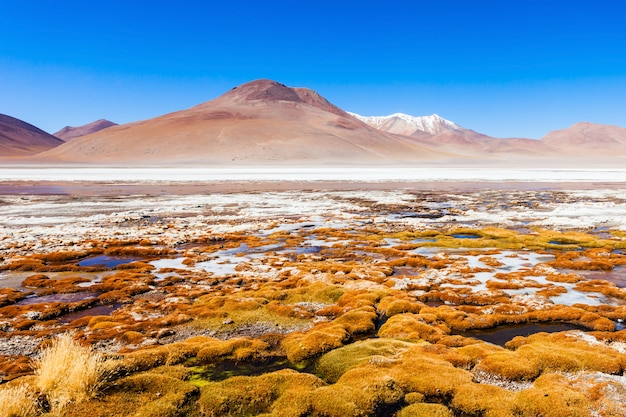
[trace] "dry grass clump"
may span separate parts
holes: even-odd
[[[258,415],[264,413],[277,416],[296,416],[305,415],[310,409],[310,392],[325,384],[318,378],[309,374],[303,374],[290,370],[282,370],[255,377],[238,376],[219,382],[210,382],[201,388],[201,393],[198,403],[198,407],[203,416],[211,417],[224,416]]]
[[[221,360],[232,360],[237,362],[263,359],[274,354],[269,344],[259,339],[239,338],[224,340],[203,336],[195,336],[184,341],[165,345],[146,347],[130,353],[126,353],[119,366],[126,374],[138,371],[146,371],[162,365],[174,365],[183,363],[193,357],[199,363],[203,364],[215,362]]]
[[[462,385],[472,382],[472,375],[467,371],[455,367],[444,359],[443,357],[436,354],[428,355],[424,348],[430,345],[417,345],[401,354],[400,362],[394,366],[396,378],[403,387],[405,392],[419,392],[429,398],[450,399],[455,391]],[[447,349],[441,345],[443,354]]]
[[[92,290],[104,293],[118,291],[127,296],[131,296],[143,293],[149,291],[154,281],[154,277],[148,273],[140,273],[129,271],[120,271],[112,275],[109,275],[103,278],[101,283],[92,286]]]
[[[584,370],[598,371],[609,374],[619,374],[626,365],[626,355],[620,353],[603,345],[592,345],[571,335],[558,333],[551,334],[537,333],[526,338],[516,337],[505,346],[516,351],[500,351],[487,355],[477,366],[477,370],[493,374],[511,380],[533,380],[543,373],[559,371],[560,372],[576,372]]]
[[[35,417],[39,412],[35,396],[27,386],[23,385],[13,385],[0,387],[0,408],[3,417]]]
[[[446,352],[441,356],[456,367],[468,370],[472,369],[475,366],[484,358],[494,353],[504,351],[504,349],[498,346],[488,343],[478,342],[472,339],[464,338],[464,340],[459,341],[459,344],[470,343],[445,351]],[[441,345],[441,341],[437,343]]]
[[[146,372],[136,374],[119,379],[107,389],[105,396],[69,405],[64,415],[71,416],[110,417],[115,416],[151,417],[175,417],[192,415],[192,410],[199,395],[199,388],[184,380],[190,375],[183,367],[162,367]]]
[[[342,346],[350,337],[349,333],[342,326],[336,325],[332,323],[324,323],[316,325],[312,329],[305,333],[292,333],[286,336],[282,344],[288,358],[291,362],[296,363],[301,362],[306,359]]]
[[[299,362],[316,355],[327,352],[333,349],[340,347],[354,335],[366,333],[374,331],[375,327],[375,322],[378,317],[373,307],[366,305],[372,303],[363,298],[357,300],[356,304],[365,304],[365,307],[360,307],[343,314],[331,322],[317,324],[310,330],[305,333],[295,332],[287,335],[282,344],[287,356],[289,360],[295,363]]]
[[[535,387],[518,392],[515,399],[515,411],[517,415],[528,416],[557,417],[567,416],[572,417],[586,417],[592,415],[592,402],[582,393],[573,388],[567,378],[562,375],[556,374],[547,374],[537,379],[534,384]]]
[[[601,271],[609,271],[613,269],[615,265],[621,261],[621,257],[617,255],[607,254],[596,249],[591,249],[583,252],[575,251],[570,251],[558,253],[555,254],[556,258],[555,260],[548,263],[551,267],[557,268],[578,270]]]
[[[116,247],[110,247],[104,250],[103,254],[107,256],[130,256],[145,257],[158,256],[171,255],[176,253],[176,251],[172,249],[159,247],[133,246],[120,246]]]
[[[390,317],[398,314],[407,313],[419,313],[421,309],[425,306],[423,303],[411,301],[412,300],[398,298],[391,296],[382,299],[378,305],[378,309],[384,312],[387,317]]]
[[[53,262],[57,263],[62,262],[75,261],[84,257],[95,254],[101,253],[101,250],[89,250],[85,251],[75,252],[77,251],[54,252],[34,255],[33,258],[38,259],[46,263]]]
[[[6,288],[0,288],[0,307],[6,306],[12,304],[21,300],[27,297],[31,293],[24,292],[16,289]]]
[[[371,364],[349,370],[333,385],[322,387],[314,391],[312,398],[313,415],[333,417],[356,417],[374,415],[376,410],[386,406],[397,404],[404,398],[404,389],[393,374],[395,370]]]
[[[215,339],[202,344],[202,346],[197,353],[196,357],[199,363],[208,363],[220,358],[226,358],[238,361],[257,360],[266,355],[269,348],[268,344],[258,339],[236,338],[223,341],[224,340]]]
[[[139,371],[145,371],[163,365],[173,365],[181,363],[192,357],[195,357],[205,343],[210,343],[218,339],[202,336],[196,336],[185,341],[163,345],[145,347],[136,351],[124,354],[124,357],[119,366],[125,373],[129,373]]]
[[[403,408],[398,412],[397,417],[453,417],[454,415],[450,409],[445,406],[440,404],[420,403],[415,403]]]
[[[33,365],[32,361],[29,357],[21,355],[0,355],[0,376],[3,376],[4,381],[11,380],[18,377],[31,374],[33,370]]]
[[[53,340],[50,346],[42,352],[41,357],[37,359],[35,365],[36,385],[47,398],[52,414],[58,414],[66,406],[73,402],[81,402],[93,396],[104,382],[111,369],[102,356],[88,348],[83,347],[73,340],[70,335],[65,334]]]
[[[382,339],[369,339],[357,342],[331,351],[325,354],[319,359],[316,370],[327,382],[335,382],[348,370],[366,363],[392,363],[397,360],[398,355],[414,344],[397,340],[380,338]]]
[[[435,342],[446,334],[443,330],[427,323],[427,317],[426,319],[417,314],[406,313],[392,316],[379,330],[378,333],[379,337],[406,340],[425,340]]]
[[[455,410],[460,410],[466,415],[473,416],[496,417],[506,417],[514,415],[513,406],[515,397],[514,393],[503,388],[493,385],[471,383],[460,386],[455,393],[451,405]]]
[[[264,285],[257,290],[240,291],[230,294],[208,294],[198,297],[193,305],[182,306],[178,309],[198,319],[195,326],[230,331],[235,330],[241,326],[267,324],[271,327],[282,328],[296,328],[309,327],[313,315],[337,316],[348,309],[334,305],[346,291],[338,287],[318,282],[309,284],[304,281],[301,286],[294,288],[277,288],[279,284]]]

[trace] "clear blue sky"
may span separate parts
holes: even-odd
[[[399,112],[420,115],[436,113],[461,125],[497,137],[542,137],[546,132],[583,121],[626,126],[626,3],[621,0],[563,1],[540,0],[418,1],[239,1],[3,0],[0,9],[0,111],[52,132],[66,125],[81,125],[103,117],[121,124],[153,117],[210,100],[238,84],[258,78],[270,78],[291,86],[311,87],[341,108],[365,115],[381,115]]]

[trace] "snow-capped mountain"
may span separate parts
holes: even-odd
[[[363,116],[353,113],[349,113],[354,117],[375,128],[386,132],[408,136],[414,135],[416,133],[424,132],[432,135],[436,135],[445,132],[461,130],[462,128],[454,123],[435,114],[428,116],[413,116],[402,113],[397,113],[387,116]]]

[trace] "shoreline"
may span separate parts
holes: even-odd
[[[626,169],[517,169],[481,168],[414,168],[375,167],[313,168],[306,167],[294,168],[163,168],[19,168],[15,167],[0,171],[0,195],[32,194],[53,195],[119,195],[148,194],[155,195],[178,194],[182,195],[212,193],[326,190],[399,190],[464,191],[489,189],[556,190],[626,189]]]
[[[550,190],[595,190],[604,189],[615,190],[626,189],[626,182],[583,182],[495,181],[383,181],[344,181],[338,180],[314,181],[298,181],[294,180],[278,181],[273,180],[257,181],[252,180],[246,181],[227,180],[215,181],[165,181],[147,182],[69,181],[0,181],[0,195],[143,195],[186,195],[220,193],[238,193],[308,191],[321,191],[392,190],[415,191],[454,192],[489,190],[519,190],[523,191]]]

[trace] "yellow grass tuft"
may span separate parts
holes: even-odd
[[[513,415],[513,402],[515,397],[514,393],[498,386],[483,384],[471,383],[460,386],[455,393],[452,403],[452,407],[463,412],[466,415],[492,417],[507,417]]]
[[[64,407],[70,403],[83,401],[94,395],[103,382],[108,372],[108,366],[105,362],[103,356],[87,348],[81,346],[73,340],[70,335],[66,334],[55,339],[36,362],[35,367],[36,383],[41,392],[46,395],[53,414],[59,414]]]
[[[36,415],[38,410],[35,397],[25,385],[19,385],[15,386],[10,386],[0,387],[0,408],[3,417],[31,417]]]
[[[446,406],[439,404],[416,403],[408,406],[399,411],[397,415],[399,417],[453,417],[453,413]]]
[[[316,369],[317,373],[322,375],[328,382],[335,382],[348,370],[362,364],[372,363],[373,364],[379,363],[383,364],[396,362],[398,354],[413,346],[412,343],[391,339],[367,339],[369,340],[359,341],[331,351],[325,354],[320,358]]]
[[[592,404],[590,400],[583,394],[575,390],[565,376],[557,374],[548,374],[537,379],[533,388],[521,391],[517,395],[515,401],[515,406],[517,414],[527,416],[559,417],[563,416],[580,417],[593,415],[591,411]]]
[[[308,393],[323,385],[323,381],[310,374],[303,374],[290,370],[283,370],[254,377],[247,377],[243,376],[233,377],[220,382],[210,382],[202,388],[198,404],[200,412],[206,417],[257,415],[274,411],[281,416],[290,416],[301,415],[308,410]],[[287,398],[281,399],[284,394]]]
[[[444,336],[444,331],[425,322],[431,318],[428,316],[423,317],[420,315],[408,313],[394,315],[379,329],[378,336],[384,338],[392,338],[406,340],[425,340],[435,342]]]

